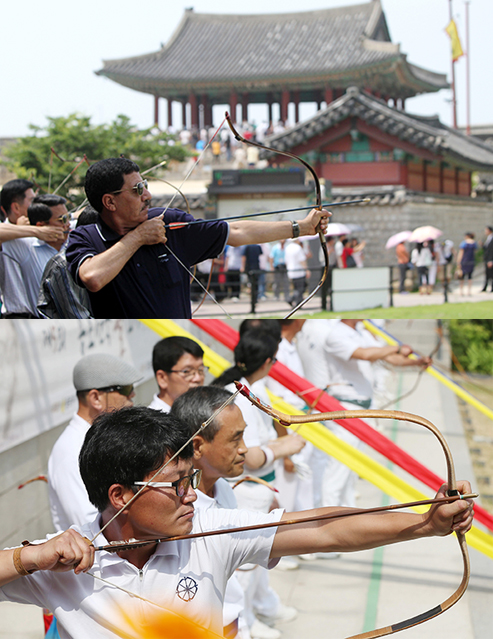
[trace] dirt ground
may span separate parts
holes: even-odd
[[[458,398],[462,418],[467,438],[477,485],[477,490],[481,496],[481,502],[484,508],[493,514],[493,421],[477,409]],[[493,379],[489,377],[470,377],[472,383],[468,383],[463,377],[457,374],[453,374],[454,379],[481,402],[493,410]]]

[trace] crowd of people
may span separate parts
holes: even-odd
[[[201,537],[200,532],[251,525],[270,524],[301,516],[321,515],[355,505],[355,474],[335,459],[307,444],[299,434],[288,432],[239,394],[235,399],[233,381],[240,380],[261,400],[268,403],[267,387],[299,408],[306,408],[304,400],[267,377],[277,359],[339,400],[345,408],[374,407],[379,365],[427,367],[430,358],[409,359],[409,346],[382,346],[354,320],[244,320],[230,369],[205,386],[208,373],[199,343],[185,337],[171,337],[158,341],[151,354],[157,390],[149,407],[133,406],[134,388],[141,375],[131,364],[104,353],[86,355],[74,366],[73,382],[78,402],[78,410],[54,446],[48,462],[49,499],[55,535],[0,551],[0,600],[30,603],[45,608],[48,637],[85,638],[89,637],[140,636],[137,618],[148,626],[155,610],[165,610],[227,638],[280,639],[278,624],[295,619],[298,610],[284,604],[269,584],[269,568],[296,569],[298,562],[319,558],[336,559],[342,552],[365,549],[409,539],[467,531],[472,523],[472,504],[467,500],[433,506],[427,514],[391,513],[320,521],[300,525]],[[325,426],[357,448],[360,442],[341,426],[329,421]],[[196,537],[167,542],[163,538],[194,532]],[[461,492],[470,492],[469,482],[458,482]],[[137,625],[136,634],[129,629],[129,618]],[[132,545],[132,540],[148,540],[147,544]]]
[[[184,128],[177,134],[181,144],[192,151],[195,156],[200,155],[205,149],[209,149],[209,155],[213,164],[221,162],[232,162],[235,169],[260,169],[266,166],[267,162],[259,159],[259,150],[251,145],[246,148],[235,139],[229,127],[223,125],[219,131],[215,127],[203,128],[195,128],[190,129]],[[245,139],[262,144],[268,136],[283,132],[288,126],[281,120],[272,123],[263,122],[259,124],[244,121],[234,126]],[[171,128],[169,132],[175,134],[175,130]]]
[[[475,240],[475,234],[471,232],[466,232],[463,240],[459,245],[459,251],[455,250],[453,241],[448,239],[443,241],[429,240],[417,243],[410,253],[406,247],[406,243],[403,241],[396,245],[396,254],[399,270],[399,293],[405,294],[409,292],[406,287],[406,278],[409,271],[416,269],[419,291],[421,295],[433,293],[436,282],[453,277],[458,280],[460,296],[464,296],[464,284],[467,280],[467,292],[470,297],[472,293],[472,282],[474,270],[477,264],[476,253],[480,246]],[[484,232],[484,240],[482,244],[485,273],[485,281],[481,292],[488,292],[488,286],[491,281],[491,287],[489,292],[493,292],[493,227],[486,226]]]

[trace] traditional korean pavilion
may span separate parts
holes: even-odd
[[[187,104],[190,112],[188,127],[212,126],[212,106],[227,105],[234,121],[237,116],[237,105],[241,105],[241,120],[248,120],[248,104],[267,104],[269,120],[272,121],[272,105],[279,102],[281,120],[287,121],[289,104],[294,103],[295,121],[299,123],[299,103],[316,102],[319,109],[344,94],[348,87],[355,86],[403,110],[407,98],[449,87],[445,76],[411,64],[398,44],[392,43],[380,0],[373,0],[363,4],[308,12],[277,14],[241,15],[199,14],[188,8],[170,40],[158,52],[116,60],[106,60],[102,69],[96,72],[126,87],[152,95],[155,99],[155,122],[158,122],[158,99],[166,98],[168,106],[168,126],[172,125],[172,102],[179,102],[182,106],[182,121],[187,123]]]

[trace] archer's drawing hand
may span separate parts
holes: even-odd
[[[164,225],[163,214],[158,216],[144,221],[132,231],[137,234],[141,245],[151,245],[161,243],[165,244],[167,242],[166,231]]]
[[[327,229],[328,220],[332,213],[324,209],[321,210],[317,209],[312,209],[305,219],[298,221],[300,228],[300,235],[313,235],[318,233],[318,227],[320,224],[320,229],[324,235]]]
[[[433,530],[432,535],[445,536],[455,532],[465,533],[469,531],[472,526],[474,516],[472,499],[460,500],[447,504],[433,505],[428,512],[424,516]],[[467,481],[457,481],[457,488],[461,494],[467,494],[472,492],[470,483]],[[444,483],[435,497],[445,497],[448,486]]]
[[[46,542],[38,545],[27,546],[22,549],[21,558],[24,567],[28,570],[48,570],[58,572],[67,572],[73,569],[76,574],[89,571],[94,561],[94,546],[89,544],[88,540],[72,529],[70,529]]]

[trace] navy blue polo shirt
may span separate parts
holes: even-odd
[[[190,276],[167,248],[168,246],[188,268],[204,260],[217,257],[224,249],[228,236],[228,224],[224,222],[206,221],[180,229],[167,230],[168,243],[164,244],[146,245],[139,248],[113,280],[96,293],[89,292],[94,318],[191,318],[190,287]],[[75,281],[83,287],[78,275],[79,269],[84,260],[99,254],[111,247],[122,238],[99,218],[97,224],[80,227],[70,233],[66,254],[69,270]],[[178,221],[193,221],[193,217],[179,209],[167,209],[164,218],[166,223]],[[155,217],[163,212],[163,208],[149,209],[148,219]]]

